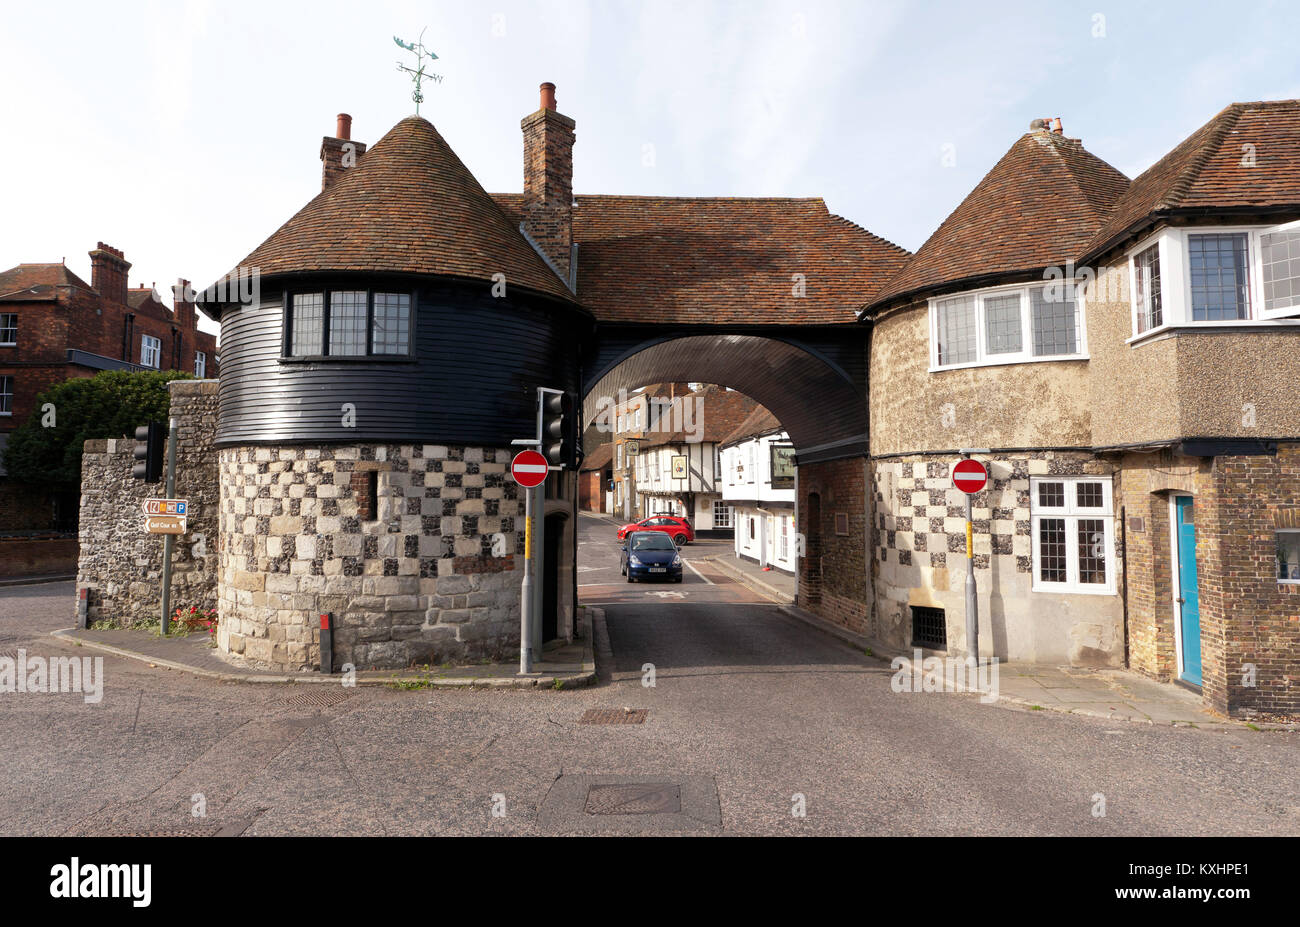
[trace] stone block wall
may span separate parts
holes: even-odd
[[[519,643],[519,602],[522,561],[523,499],[509,473],[510,450],[432,445],[364,445],[311,448],[232,447],[221,449],[221,591],[218,647],[261,664],[299,672],[319,666],[319,614],[334,614],[336,669],[348,662],[362,670],[481,659],[508,659]]]
[[[990,470],[989,484],[972,499],[974,562],[978,593],[980,656],[1076,665],[1120,666],[1123,661],[1122,575],[1117,575],[1116,595],[1033,593],[1030,477],[1037,476],[1111,475],[1114,466],[1090,454],[1045,451],[980,458]],[[892,646],[907,648],[912,644],[912,606],[938,608],[945,612],[947,651],[965,653],[966,495],[952,485],[950,469],[957,457],[913,456],[878,460],[873,462],[875,610],[870,635]],[[1119,574],[1124,554],[1116,531],[1116,553],[1109,568]]]
[[[125,627],[157,622],[160,618],[163,536],[144,533],[143,500],[165,496],[165,479],[151,484],[132,478],[134,439],[87,440],[83,451],[77,589],[88,589],[88,619]],[[171,415],[179,420],[175,497],[188,499],[191,505],[186,534],[176,537],[172,561],[172,607],[215,608],[218,541],[218,482],[213,438],[216,424],[217,380],[180,380],[169,383]]]

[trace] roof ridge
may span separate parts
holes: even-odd
[[[1166,195],[1154,205],[1153,209],[1174,208],[1179,200],[1184,196],[1205,166],[1210,157],[1216,152],[1231,128],[1235,127],[1241,116],[1243,104],[1231,103],[1209,120],[1211,125],[1222,118],[1222,124],[1211,129],[1209,135],[1174,181],[1167,189]],[[1232,116],[1231,120],[1223,118],[1229,114]]]

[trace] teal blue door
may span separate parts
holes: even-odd
[[[1175,499],[1176,514],[1177,560],[1179,583],[1179,605],[1182,665],[1180,669],[1180,678],[1196,685],[1202,685],[1201,648],[1193,502],[1192,497],[1180,496]]]

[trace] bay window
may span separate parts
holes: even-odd
[[[1155,329],[1177,326],[1216,325],[1246,325],[1300,317],[1300,221],[1272,227],[1193,227],[1164,229],[1140,244],[1129,256],[1132,283],[1133,334],[1135,338]]]
[[[1083,326],[1076,285],[1061,282],[1048,285],[1007,287],[931,300],[932,369],[1080,357],[1084,354]]]

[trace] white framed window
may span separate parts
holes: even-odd
[[[1030,480],[1033,592],[1114,594],[1116,588],[1112,485],[1111,478],[1087,477],[1035,477]]]
[[[788,531],[789,525],[789,519],[782,515],[779,520],[780,524],[780,530],[778,536],[778,546],[777,559],[785,562],[789,559]]]
[[[206,378],[206,357],[205,353],[200,351],[195,353],[195,376],[200,379]]]
[[[1279,529],[1276,533],[1277,577],[1278,583],[1295,584],[1300,584],[1300,529]]]
[[[161,340],[149,335],[143,335],[141,346],[141,365],[159,369],[161,354]]]
[[[994,288],[930,300],[931,352],[931,370],[987,365],[1082,358],[1087,357],[1080,288],[1072,281],[1055,281],[1044,286],[1036,284]]]
[[[1133,339],[1168,328],[1181,327],[1270,324],[1288,320],[1300,320],[1300,221],[1274,226],[1199,226],[1161,229],[1143,241],[1128,254],[1132,285]]]
[[[17,342],[17,313],[0,313],[0,346],[16,346]]]
[[[751,441],[748,445],[747,462],[746,471],[748,475],[747,482],[752,483],[756,481],[757,462],[756,443]]]
[[[728,528],[732,527],[732,507],[723,501],[714,501],[713,506],[713,524],[715,528]]]
[[[11,416],[13,412],[14,384],[14,377],[5,375],[7,376],[0,376],[0,416]]]
[[[1133,278],[1134,322],[1134,332],[1141,333],[1163,325],[1161,294],[1161,280],[1160,247],[1158,242],[1132,256],[1131,261]]]

